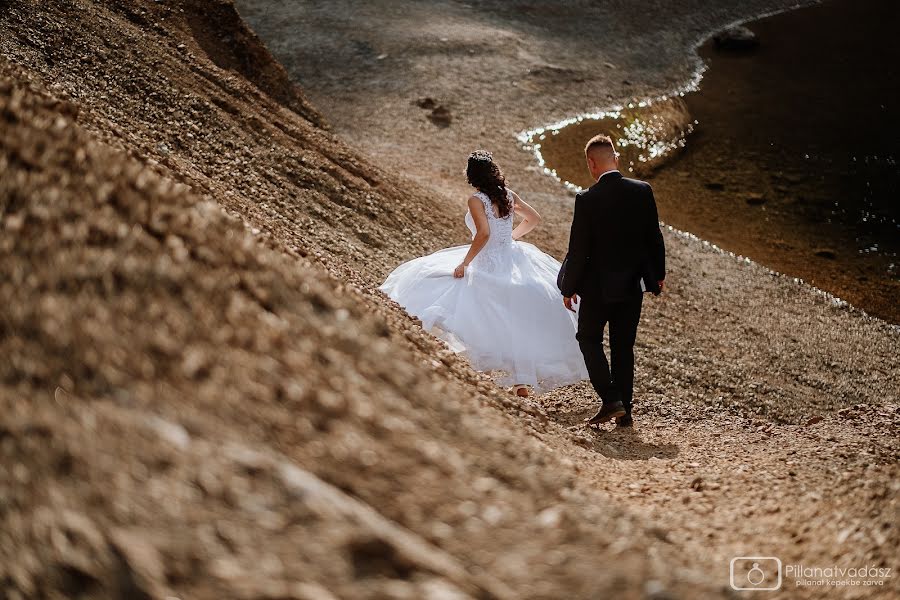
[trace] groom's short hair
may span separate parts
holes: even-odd
[[[595,148],[601,148],[605,147],[610,149],[615,154],[615,148],[611,137],[605,134],[597,134],[590,139],[585,146],[584,151],[586,156]]]

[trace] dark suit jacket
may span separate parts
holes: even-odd
[[[604,175],[590,189],[577,193],[568,251],[558,282],[561,291],[564,296],[578,295],[603,302],[615,302],[629,299],[641,293],[640,282],[643,277],[648,292],[659,293],[658,282],[665,278],[665,247],[659,224],[656,204],[650,184],[624,177],[617,171]]]

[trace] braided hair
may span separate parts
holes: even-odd
[[[512,203],[507,192],[505,178],[498,165],[493,161],[492,154],[485,150],[476,150],[469,155],[466,172],[468,183],[486,195],[497,205],[500,218],[504,218],[509,215],[512,209]]]

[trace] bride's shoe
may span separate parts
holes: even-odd
[[[523,397],[524,398],[529,396],[529,390],[527,386],[519,384],[512,387],[511,392],[515,395],[519,397]]]

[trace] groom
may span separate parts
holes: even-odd
[[[634,371],[634,345],[641,312],[643,292],[661,294],[665,277],[665,250],[652,189],[648,183],[623,177],[618,170],[618,154],[611,139],[605,135],[597,135],[589,140],[585,148],[587,165],[596,183],[588,189],[577,194],[568,250],[558,281],[567,308],[571,311],[581,296],[577,337],[593,387],[602,400],[601,408],[587,423],[596,424],[615,418],[618,426],[631,427]],[[610,331],[611,370],[604,352],[603,337],[608,322]]]

